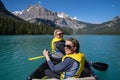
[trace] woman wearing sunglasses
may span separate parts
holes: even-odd
[[[64,48],[65,42],[65,40],[63,38],[63,31],[59,29],[56,29],[54,32],[54,38],[52,39],[51,46],[53,55],[52,53],[51,58],[52,60],[57,62],[58,64],[61,60],[61,59],[65,54]]]
[[[49,78],[56,78],[61,79],[59,78],[64,79],[73,77],[77,78],[81,76],[80,75],[83,69],[85,62],[85,58],[83,53],[79,52],[79,44],[77,40],[73,38],[70,38],[66,40],[65,43],[65,49],[64,47],[66,55],[62,58],[62,62],[61,62],[56,65],[55,66],[48,55],[48,51],[46,50],[43,51],[43,53],[45,57],[50,68],[49,70],[48,68],[45,72],[45,73],[48,77]]]

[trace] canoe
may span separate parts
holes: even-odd
[[[43,78],[47,75],[44,74],[44,70],[49,68],[49,67],[46,61],[35,70],[34,71],[27,79],[28,80],[42,80],[40,79],[46,80]],[[75,78],[65,79],[68,80],[98,80],[96,77],[96,76],[92,70],[88,70],[90,71],[84,70],[83,71],[80,78]],[[59,79],[55,79],[51,78],[53,79],[46,79],[49,80],[57,80]],[[83,72],[86,72],[87,71],[87,72],[87,76],[86,73]]]

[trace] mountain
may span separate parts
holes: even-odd
[[[29,22],[22,19],[14,15],[10,12],[8,11],[4,5],[1,0],[0,1],[0,35],[47,35],[45,34],[50,35],[52,35],[54,30],[57,28],[60,28],[58,27],[54,27],[41,23],[40,25],[33,23],[29,23]],[[64,30],[63,30],[65,34],[70,34]]]
[[[116,16],[116,17],[109,21],[101,24],[98,29],[106,33],[116,34],[120,34],[120,16]]]
[[[35,4],[37,5],[32,5],[28,6],[28,8],[24,10],[19,13],[13,12],[13,13],[23,19],[32,23],[35,23],[33,22],[40,24],[42,22],[44,22],[46,24],[57,26],[68,28],[75,29],[79,29],[87,26],[89,24],[87,23],[73,19],[73,18],[63,12],[54,12],[42,7],[40,4]]]
[[[22,20],[29,21],[31,23],[35,23],[40,24],[38,25],[45,23],[43,24],[47,25],[58,28],[58,27],[55,26],[59,26],[63,29],[68,31],[72,34],[120,34],[120,16],[118,16],[114,18],[110,21],[105,22],[101,24],[93,24],[85,22],[80,21],[73,18],[63,12],[54,12],[42,7],[42,6],[38,4],[34,5],[32,5],[28,6],[28,8],[22,11],[18,11],[14,12],[13,11],[14,15],[6,9],[4,5],[1,0],[0,1],[0,19],[1,17],[4,18],[9,19],[10,17],[10,20],[6,20],[9,22],[12,21],[13,25],[15,25],[14,21],[15,22],[16,20],[20,20],[24,21]],[[5,25],[9,25],[12,23],[8,23],[8,24]],[[14,19],[13,22],[11,19]],[[3,31],[5,33],[6,31],[7,30]],[[24,24],[23,22],[22,24]],[[17,16],[19,17],[16,17]]]
[[[99,24],[91,24],[81,29],[78,29],[76,30],[77,29],[73,30],[73,33],[78,34],[96,34],[109,35],[120,35],[120,16],[118,16],[109,21]]]
[[[115,17],[113,20],[100,24],[94,24],[81,21],[77,20],[73,18],[67,14],[66,14],[63,12],[54,12],[43,7],[39,4],[34,4],[36,5],[29,5],[28,8],[25,9],[25,10],[13,12],[13,14],[25,20],[30,22],[31,23],[35,23],[39,24],[43,23],[51,26],[59,26],[64,29],[68,30],[71,34],[120,34],[120,16]]]

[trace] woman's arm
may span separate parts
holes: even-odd
[[[74,62],[74,60],[70,58],[66,58],[64,61],[59,63],[60,64],[54,65],[51,60],[47,62],[49,63],[48,64],[51,70],[55,72],[60,72],[68,70],[73,64]]]
[[[74,60],[70,58],[66,58],[64,61],[59,63],[60,64],[54,65],[50,58],[48,54],[48,50],[45,49],[43,52],[44,55],[51,70],[55,72],[59,72],[64,71],[68,69],[73,65],[74,61]]]

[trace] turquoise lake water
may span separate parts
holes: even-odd
[[[50,43],[53,36],[45,35],[38,36],[24,35],[25,36],[20,35],[18,36],[0,36],[0,80],[26,80],[27,77],[45,60],[44,58],[32,61],[29,61],[28,58],[37,56],[42,55],[42,50],[46,48],[46,49],[50,50]],[[87,59],[88,60],[94,62],[101,62],[109,64],[109,67],[107,71],[100,71],[96,70],[93,68],[94,71],[100,79],[101,80],[120,80],[120,75],[119,77],[120,71],[120,35],[68,35],[70,36],[65,35],[64,38],[66,39],[70,37],[73,37],[79,40],[80,44],[81,50],[85,55]]]

